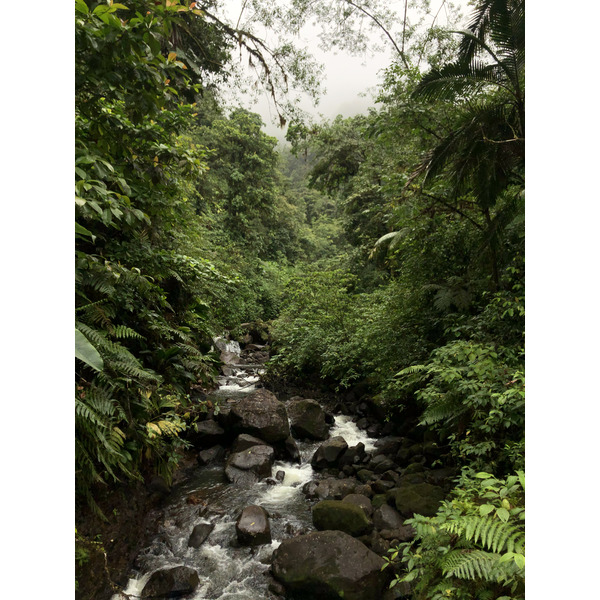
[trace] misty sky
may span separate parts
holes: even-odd
[[[321,115],[330,120],[339,114],[347,117],[366,111],[368,107],[374,105],[373,94],[381,78],[381,71],[392,62],[393,50],[389,41],[381,52],[355,56],[342,52],[324,51],[319,48],[319,28],[308,26],[302,30],[300,45],[308,47],[318,61],[324,65],[323,87],[327,90],[315,108],[308,98],[301,104],[302,109],[310,113],[317,121]],[[260,114],[266,124],[265,131],[283,141],[286,131],[273,123],[277,121],[276,112],[266,94],[254,105],[249,98],[242,99],[242,103],[249,109]],[[241,4],[240,0],[235,0],[230,6],[230,15],[238,15]],[[467,0],[455,0],[454,4],[460,7],[463,14],[468,13]],[[388,6],[400,13],[405,2],[388,2]],[[431,10],[434,15],[444,0],[431,0]],[[445,24],[443,9],[438,18],[438,24]],[[412,13],[409,9],[409,22]]]

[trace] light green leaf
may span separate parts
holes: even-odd
[[[509,511],[504,508],[498,508],[496,512],[497,516],[504,522],[507,522],[510,516]]]
[[[480,505],[479,511],[481,516],[484,516],[488,514],[494,510],[495,508],[493,505],[489,504],[485,504],[481,506]]]
[[[102,371],[104,367],[103,359],[102,358],[97,350],[85,336],[83,333],[76,328],[75,333],[75,356],[97,371]]]
[[[488,473],[482,472],[478,472],[475,476],[476,478],[483,479],[487,479],[491,477],[492,477],[492,475]]]

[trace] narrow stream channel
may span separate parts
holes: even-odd
[[[286,472],[283,481],[274,486],[262,481],[248,487],[240,487],[228,482],[225,476],[222,463],[214,466],[198,467],[192,476],[172,492],[168,507],[164,509],[158,533],[152,543],[140,553],[135,565],[137,570],[124,591],[130,598],[140,598],[143,589],[153,572],[161,568],[185,565],[194,568],[200,576],[200,584],[189,600],[264,600],[272,596],[267,588],[272,553],[284,539],[300,531],[305,532],[313,530],[310,502],[305,497],[301,487],[308,481],[322,477],[311,468],[310,460],[321,442],[297,442],[301,457],[301,464],[282,461],[275,462],[272,471],[273,478],[279,470]],[[235,525],[242,508],[255,503],[265,508],[270,516],[272,543],[253,548],[238,546]],[[214,394],[225,398],[235,398],[252,392],[260,375],[259,365],[233,368],[233,375],[219,378],[220,387]],[[367,452],[374,449],[374,440],[358,429],[349,416],[337,415],[329,436],[342,436],[350,447],[362,441]],[[194,527],[203,523],[215,524],[214,528],[204,543],[198,548],[188,548],[188,540]],[[117,593],[112,600],[122,600],[123,596]],[[191,494],[197,504],[188,503]]]

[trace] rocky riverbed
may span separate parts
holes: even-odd
[[[434,443],[395,434],[394,427],[379,421],[376,410],[370,410],[368,401],[322,403],[306,397],[280,398],[260,385],[261,366],[268,357],[268,348],[249,344],[244,350],[225,340],[220,347],[224,364],[220,387],[214,398],[219,409],[209,412],[190,437],[194,445],[197,464],[186,466],[174,487],[166,492],[154,535],[136,557],[125,594],[115,594],[112,599],[185,597],[194,600],[248,600],[294,598],[344,598],[352,600],[398,599],[409,593],[408,587],[387,588],[392,572],[381,568],[386,550],[415,535],[411,527],[403,522],[415,513],[433,515],[456,474],[452,468],[440,466],[444,451]]]

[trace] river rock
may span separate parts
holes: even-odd
[[[241,399],[231,410],[229,418],[233,431],[239,433],[246,433],[264,440],[268,443],[274,443],[286,440],[290,433],[288,419],[285,405],[277,399],[273,393],[264,389],[258,389]]]
[[[312,467],[316,469],[322,469],[337,466],[337,461],[348,446],[346,442],[342,436],[336,436],[324,442],[316,451],[311,460]]]
[[[238,540],[241,544],[246,545],[254,546],[271,543],[271,533],[268,512],[263,508],[256,505],[251,505],[244,508],[236,523],[236,531]]]
[[[246,434],[239,434],[235,440],[232,446],[231,451],[233,453],[243,452],[253,446],[267,445],[265,441],[253,436]]]
[[[408,484],[401,487],[390,490],[388,498],[393,500],[396,507],[400,514],[406,517],[411,517],[415,514],[420,514],[424,516],[434,516],[440,504],[444,499],[445,495],[443,488],[426,483],[420,483],[418,484]]]
[[[295,440],[290,435],[285,441],[283,445],[283,449],[284,455],[292,461],[292,462],[301,463],[301,455],[298,447]]]
[[[314,496],[323,500],[328,499],[333,499],[340,500],[355,491],[357,484],[356,480],[349,478],[345,479],[327,478],[318,482],[318,484],[314,490]]]
[[[199,576],[195,570],[186,566],[179,566],[173,568],[161,569],[152,574],[142,591],[141,598],[170,598],[184,595],[192,593],[198,585],[199,581]]]
[[[199,548],[204,542],[212,531],[214,529],[215,525],[211,523],[201,523],[203,524],[196,525],[193,530],[188,541],[188,547]]]
[[[338,461],[339,466],[343,467],[345,466],[349,466],[361,463],[366,456],[365,447],[364,443],[360,442],[354,446],[349,447],[343,452]]]
[[[215,461],[220,460],[224,457],[225,453],[225,449],[220,445],[216,445],[208,449],[202,450],[198,453],[197,458],[198,463],[203,466]]]
[[[369,468],[377,473],[381,474],[389,470],[396,468],[395,463],[384,455],[380,454],[372,459],[369,464]]]
[[[227,461],[225,469],[225,473],[230,482],[245,485],[249,485],[258,481],[263,478],[271,476],[273,461],[274,463],[274,451],[271,446],[263,445],[257,445],[251,447],[244,451],[231,454]]]
[[[284,540],[273,554],[272,570],[274,577],[282,583],[288,592],[298,594],[305,598],[318,599],[379,600],[390,576],[387,571],[380,571],[384,563],[382,558],[367,548],[364,544],[342,531],[322,531]]]
[[[294,437],[299,439],[326,440],[329,434],[329,426],[326,421],[324,411],[317,401],[310,399],[298,400],[289,404],[287,410],[291,426],[291,432]]]
[[[395,529],[400,527],[403,525],[404,521],[399,513],[392,507],[387,504],[383,504],[373,513],[373,522],[375,527],[380,530],[387,529]]]
[[[347,495],[343,498],[343,502],[348,502],[362,508],[366,516],[370,518],[373,513],[373,508],[370,500],[367,496],[357,493]]]
[[[313,523],[316,529],[321,530],[338,530],[343,531],[353,536],[359,536],[367,533],[372,530],[372,524],[367,517],[363,509],[358,505],[347,502],[335,500],[324,500],[316,504],[313,508],[312,513]]]

